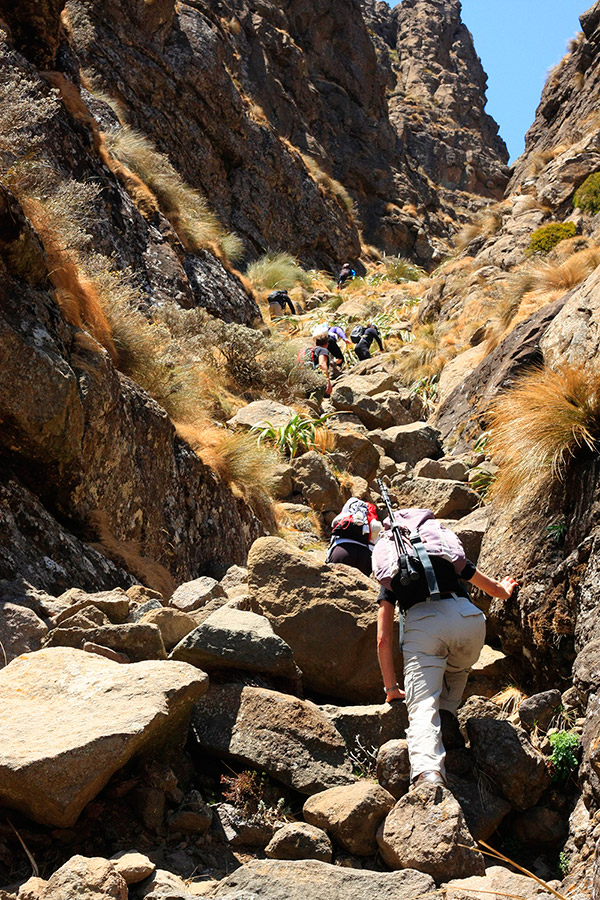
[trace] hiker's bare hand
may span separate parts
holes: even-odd
[[[518,587],[518,583],[515,579],[510,576],[506,576],[499,584],[500,588],[502,589],[502,593],[496,595],[501,599],[505,600],[509,598],[512,594],[514,590]]]
[[[396,700],[401,700],[405,699],[405,692],[398,688],[393,690],[386,693],[386,702],[389,703]]]

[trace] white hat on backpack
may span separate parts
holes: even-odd
[[[329,327],[328,323],[320,323],[313,328],[311,333],[313,338],[323,338],[328,336]]]

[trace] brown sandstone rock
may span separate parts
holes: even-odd
[[[437,517],[442,518],[459,517],[474,510],[481,502],[480,496],[461,481],[452,481],[447,479],[435,478],[415,477],[410,479],[399,478],[391,483],[393,492],[400,507],[415,507],[431,509]]]
[[[344,467],[353,474],[369,481],[374,477],[378,469],[380,456],[373,444],[367,436],[356,431],[355,426],[338,421],[334,417],[328,424],[329,429],[335,436],[336,450],[342,457]]]
[[[286,424],[295,413],[293,408],[273,400],[256,400],[243,407],[228,421],[228,425],[248,429],[257,426],[263,426],[268,424],[278,427]]]
[[[134,661],[166,659],[166,653],[160,630],[155,624],[129,623],[121,625],[110,625],[86,627],[69,627],[69,619],[63,625],[50,631],[43,641],[43,647],[61,647],[82,648],[84,642],[89,641],[125,654]]]
[[[354,779],[350,765],[345,756],[345,744],[338,733],[314,704],[275,691],[235,685],[212,685],[203,700],[196,705],[192,719],[192,728],[198,746],[209,753],[244,763],[263,770],[276,779],[302,793],[310,795],[336,785],[353,783]]]
[[[381,700],[381,678],[375,650],[376,634],[376,589],[373,583],[358,571],[343,567],[325,566],[314,558],[293,548],[279,538],[264,538],[254,543],[248,558],[250,599],[253,610],[267,616],[275,631],[291,648],[296,662],[303,674],[304,684],[313,691],[353,702],[372,702]]]
[[[170,599],[169,604],[173,607],[187,613],[191,612],[203,606],[211,600],[221,597],[225,597],[225,591],[215,579],[208,576],[203,576],[192,581],[184,583],[178,587]]]
[[[444,886],[446,900],[470,900],[475,896],[487,896],[491,900],[499,900],[504,894],[509,893],[527,900],[550,900],[554,895],[544,890],[542,886],[528,876],[512,871],[504,866],[496,865],[486,869],[485,875],[477,875],[449,880]]]
[[[402,797],[408,790],[410,783],[410,764],[406,739],[391,739],[380,747],[377,754],[376,767],[377,779],[380,785],[396,799]]]
[[[265,848],[265,855],[271,859],[286,859],[290,860],[313,859],[328,863],[332,862],[332,845],[327,833],[323,830],[307,823],[299,822],[291,822],[278,829],[269,843]]]
[[[99,857],[89,858],[82,856],[74,856],[51,876],[42,891],[41,900],[101,900],[127,900],[128,896],[127,883],[112,862]]]
[[[360,856],[374,855],[377,848],[375,836],[378,827],[394,805],[394,797],[380,786],[362,780],[353,785],[332,788],[309,798],[304,804],[303,814],[306,821],[328,832],[334,840],[350,853]]]
[[[135,850],[120,851],[110,859],[118,873],[122,876],[127,885],[138,883],[152,874],[156,868],[155,864],[151,862],[149,858],[143,854]]]
[[[254,860],[238,868],[219,883],[213,896],[223,899],[242,894],[261,895],[267,900],[305,900],[309,897],[313,900],[371,900],[376,897],[380,900],[408,900],[426,895],[433,891],[435,886],[431,878],[421,872],[410,870],[399,872],[383,872],[339,867],[315,860],[300,861]]]
[[[457,802],[447,789],[441,786],[425,785],[413,790],[400,799],[380,827],[376,838],[384,861],[392,868],[415,868],[432,876],[438,883],[445,879],[476,874],[483,875],[485,871],[484,858],[478,851],[465,822],[464,816]]]
[[[0,602],[0,661],[5,665],[20,654],[40,649],[42,638],[48,633],[48,627],[36,614],[33,610],[7,602]]]
[[[36,821],[60,827],[72,827],[87,802],[97,794],[113,774],[133,756],[165,742],[179,740],[192,704],[206,691],[208,679],[205,674],[183,663],[147,662],[123,666],[97,656],[68,648],[51,648],[21,657],[0,672],[2,719],[5,723],[3,741],[0,750],[0,798],[5,805],[21,810]]]
[[[148,611],[138,620],[143,624],[155,625],[159,628],[166,651],[170,650],[188,634],[197,627],[197,623],[189,614],[175,608],[162,608]]]
[[[397,462],[406,462],[412,466],[424,458],[437,458],[443,455],[438,430],[423,422],[413,422],[406,425],[398,425],[383,430],[384,440],[383,446],[386,454]]]
[[[315,451],[310,451],[294,459],[291,464],[293,472],[292,476],[294,489],[301,493],[310,506],[320,511],[332,511],[339,512],[343,504],[338,482],[321,454]]]

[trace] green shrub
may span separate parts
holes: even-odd
[[[307,272],[299,266],[294,257],[284,252],[268,253],[249,265],[246,271],[246,275],[255,289],[269,291],[280,289],[290,290],[297,285],[310,289],[312,285],[311,279]]]
[[[576,225],[572,222],[567,222],[563,223],[552,223],[542,226],[533,232],[527,252],[530,254],[537,253],[546,254],[556,246],[561,241],[575,236],[576,232]]]
[[[553,781],[566,781],[570,775],[574,773],[578,766],[577,751],[579,744],[578,736],[574,732],[561,730],[549,735],[548,739],[553,749],[550,758],[553,768]]]
[[[594,215],[600,211],[600,171],[590,175],[576,191],[573,198],[573,206]]]
[[[403,283],[407,281],[416,281],[425,276],[426,272],[421,268],[415,265],[401,256],[384,257],[384,261],[387,280],[397,283]]]

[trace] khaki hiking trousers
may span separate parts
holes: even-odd
[[[402,647],[404,660],[404,685],[409,722],[406,734],[411,770],[411,779],[428,770],[439,771],[445,778],[445,752],[441,737],[440,708],[455,714],[460,703],[471,666],[477,661],[485,640],[485,615],[466,598],[453,594],[448,598],[430,602],[420,602],[406,612]]]

